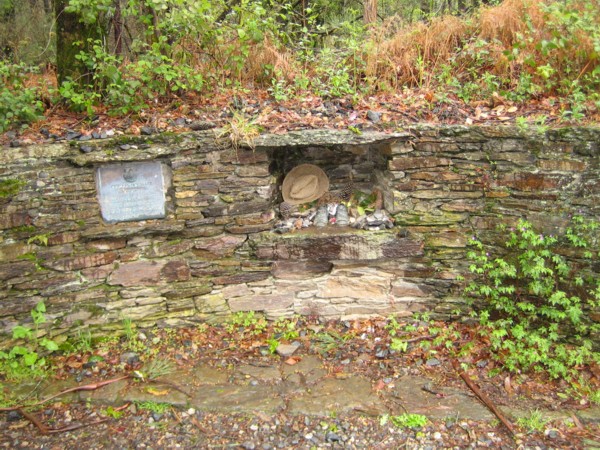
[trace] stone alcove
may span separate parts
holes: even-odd
[[[301,140],[294,140],[293,133],[282,137],[281,142],[270,142],[268,146],[259,145],[256,150],[266,154],[269,168],[269,173],[274,181],[271,200],[275,208],[282,200],[280,189],[286,174],[299,165],[307,163],[320,167],[328,176],[330,183],[330,191],[339,191],[351,181],[355,190],[368,195],[377,189],[383,195],[383,207],[390,215],[398,212],[394,200],[394,173],[390,169],[394,153],[410,146],[406,134],[380,135],[379,139],[371,137],[367,142],[357,135],[355,142],[350,139],[343,143],[327,142],[332,139],[321,130],[313,133],[304,131]],[[282,235],[275,234],[271,230],[251,236],[249,240],[252,255],[260,259],[272,260],[323,261],[348,260],[353,261],[380,261],[422,254],[423,246],[422,241],[408,236],[407,230],[399,227],[378,231],[365,231],[346,226],[329,225],[319,229],[313,226]]]
[[[259,140],[257,148],[266,152],[269,164],[269,172],[277,182],[274,191],[274,204],[282,201],[279,189],[286,174],[296,166],[306,163],[313,164],[324,170],[330,180],[330,191],[337,191],[343,188],[348,182],[352,181],[356,190],[368,193],[378,188],[384,196],[384,208],[391,213],[395,213],[392,188],[394,174],[389,170],[393,147],[398,148],[398,138],[406,145],[407,134],[399,133],[388,135],[382,134],[366,139],[359,135],[352,139],[347,139],[343,142],[337,142],[323,130],[317,130],[313,132],[293,133],[272,139],[265,145]],[[297,135],[302,137],[297,140]]]

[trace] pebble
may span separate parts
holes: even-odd
[[[300,346],[300,344],[298,343],[293,343],[291,344],[279,344],[276,349],[277,354],[278,354],[283,357],[288,357],[293,355]]]
[[[389,354],[389,351],[386,349],[379,349],[375,354],[376,357],[380,359],[386,358]]]
[[[17,411],[9,411],[8,416],[7,414],[7,419],[9,422],[21,420],[21,414]]]
[[[341,439],[339,435],[333,432],[329,431],[326,435],[326,440],[330,442],[339,442]]]
[[[426,361],[426,365],[432,367],[439,366],[441,363],[439,359],[435,358],[431,358]]]
[[[139,362],[139,357],[137,353],[133,352],[125,352],[120,356],[120,360],[122,363],[126,363],[130,365],[132,365],[138,362]]]
[[[380,113],[373,111],[369,110],[367,113],[367,119],[374,123],[378,123],[381,121],[381,117]]]
[[[156,128],[147,126],[144,126],[140,128],[140,133],[143,135],[151,135],[157,132]]]
[[[86,154],[92,152],[94,148],[88,145],[81,145],[79,148],[81,152]]]
[[[67,131],[67,133],[65,137],[68,140],[75,140],[81,137],[83,135],[79,132],[75,132],[77,131],[69,130],[71,131]]]

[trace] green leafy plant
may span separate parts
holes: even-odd
[[[279,346],[280,342],[277,338],[268,338],[266,342],[268,346],[269,350],[269,351],[271,354],[275,354],[278,346]]]
[[[159,414],[163,414],[170,410],[172,406],[168,403],[149,401],[139,401],[135,402],[136,406],[141,410],[145,410],[154,413]]]
[[[31,311],[34,327],[18,325],[12,329],[12,338],[18,342],[9,351],[0,351],[0,372],[4,373],[7,378],[17,380],[32,378],[42,378],[48,374],[46,358],[41,355],[41,351],[52,352],[60,349],[55,341],[45,337],[39,338],[39,325],[47,321],[45,315],[46,310],[44,302],[39,302]]]
[[[345,342],[353,337],[352,333],[344,334],[339,333],[332,330],[325,332],[321,332],[314,335],[311,340],[316,344],[319,353],[324,354],[328,353],[344,345]]]
[[[249,332],[250,334],[257,335],[261,334],[267,327],[266,319],[262,316],[258,315],[253,311],[247,312],[238,312],[231,316],[225,326],[227,331],[230,333],[237,332]]]
[[[19,124],[25,124],[33,122],[42,118],[43,107],[38,89],[34,87],[26,87],[24,83],[25,75],[33,70],[22,65],[10,64],[0,59],[0,133],[1,133]]]
[[[75,348],[83,352],[90,352],[93,350],[93,346],[92,335],[88,328],[83,332],[80,328],[77,332],[77,338]]]
[[[122,320],[123,328],[126,340],[128,341],[132,341],[136,339],[136,335],[135,326],[130,318],[123,318]]]
[[[588,320],[586,311],[598,308],[600,301],[600,280],[595,274],[591,263],[598,258],[599,223],[576,215],[562,236],[546,235],[536,231],[530,223],[520,219],[516,226],[508,231],[505,255],[492,256],[493,251],[474,236],[470,243],[473,248],[467,255],[471,263],[469,269],[474,277],[464,291],[474,301],[484,334],[488,337],[494,357],[510,371],[531,370],[547,372],[552,378],[574,379],[576,366],[600,361],[600,353],[594,352],[590,336],[599,330],[599,325]],[[570,252],[578,257],[567,260],[564,255]]]
[[[162,358],[155,358],[146,363],[140,370],[135,373],[138,374],[138,378],[142,379],[142,381],[147,380],[154,380],[171,374],[175,371],[175,367],[172,361]]]
[[[549,420],[544,417],[541,411],[536,409],[531,411],[530,411],[528,415],[521,417],[517,418],[517,425],[525,429],[530,433],[535,432],[542,432]]]
[[[384,425],[390,422],[397,427],[401,428],[405,428],[418,429],[423,427],[428,424],[428,420],[426,416],[419,414],[403,413],[405,414],[397,415],[398,416],[383,415],[380,420],[380,425]]]
[[[50,235],[50,233],[46,233],[46,234],[35,235],[27,240],[27,244],[32,244],[36,243],[45,246],[47,246]]]
[[[299,334],[297,328],[297,319],[287,319],[283,318],[276,321],[273,325],[273,330],[278,337],[285,340],[290,341],[298,338]]]
[[[231,119],[221,130],[218,134],[218,138],[224,138],[228,139],[235,152],[242,146],[247,146],[254,149],[254,139],[259,136],[260,128],[243,114],[236,111]]]
[[[124,413],[123,411],[117,410],[112,407],[113,406],[109,406],[102,412],[108,417],[110,417],[114,419],[118,419],[122,417]]]

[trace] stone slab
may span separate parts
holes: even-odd
[[[304,394],[289,400],[288,413],[293,414],[304,414],[322,416],[328,416],[333,413],[338,414],[343,413],[358,412],[366,413],[370,415],[377,415],[386,413],[387,409],[381,400],[372,390],[370,381],[362,377],[352,377],[345,379],[324,379]]]
[[[260,411],[270,413],[274,413],[284,408],[284,403],[282,398],[280,398],[273,387],[261,384],[256,386],[242,385],[226,385],[204,386],[198,390],[189,403],[192,406],[201,411],[222,412],[251,412]]]

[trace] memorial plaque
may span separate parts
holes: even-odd
[[[163,165],[159,162],[137,162],[102,166],[98,168],[96,180],[102,217],[108,223],[162,218],[166,217],[165,200],[165,183],[163,171]]]

